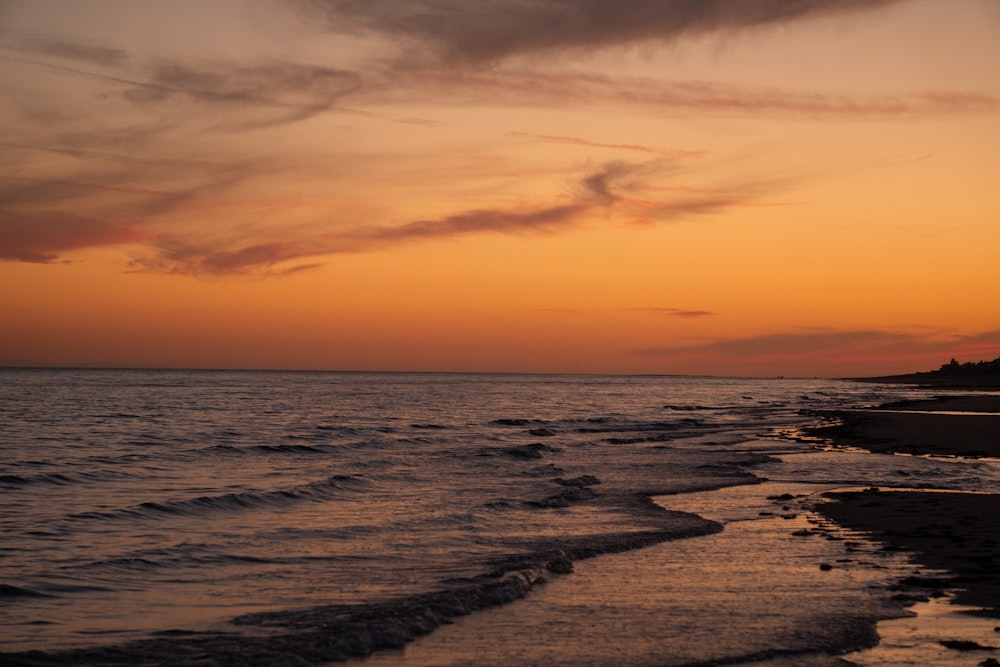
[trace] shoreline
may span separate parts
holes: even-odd
[[[955,492],[942,489],[908,490],[871,490],[824,494],[830,502],[817,503],[814,509],[848,529],[866,532],[888,550],[912,552],[914,561],[927,568],[948,572],[944,575],[902,581],[904,589],[955,589],[954,603],[980,608],[984,615],[1000,618],[1000,493]],[[876,453],[1000,458],[1000,404],[1000,395],[973,395],[897,402],[871,409],[820,413],[840,423],[808,429],[811,435],[829,439],[836,445],[856,446]]]

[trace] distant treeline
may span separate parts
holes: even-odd
[[[953,359],[936,370],[899,375],[863,378],[852,378],[856,380],[902,384],[917,384],[927,386],[961,388],[967,387],[972,388],[1000,387],[1000,356],[996,360],[960,363]]]
[[[994,374],[1000,373],[1000,356],[996,359],[991,361],[986,361],[959,363],[953,358],[949,363],[944,364],[936,371],[931,371],[931,373],[948,375],[971,375]]]

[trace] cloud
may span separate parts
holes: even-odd
[[[56,261],[62,252],[83,248],[108,246],[149,240],[151,233],[136,222],[94,219],[53,211],[49,212],[5,215],[0,220],[0,259],[37,263],[48,263]]]
[[[634,308],[624,309],[633,312],[645,312],[678,318],[698,318],[714,316],[714,312],[703,310],[693,310],[670,307],[645,307],[641,308]]]
[[[629,179],[634,176],[641,176],[643,172],[648,170],[647,165],[632,164],[621,161],[614,161],[603,164],[601,168],[584,178],[580,184],[585,192],[608,204],[618,201],[623,197],[616,191],[621,190],[635,190],[638,183]]]
[[[556,203],[470,209],[435,218],[423,219],[397,224],[369,224],[331,228],[331,221],[320,220],[292,231],[276,227],[251,233],[240,229],[232,230],[211,242],[199,241],[196,233],[164,232],[149,246],[150,252],[137,254],[130,265],[133,270],[205,275],[255,274],[270,275],[305,269],[304,265],[289,268],[289,264],[325,255],[370,252],[414,242],[438,240],[494,233],[513,235],[546,235],[560,233],[596,219],[606,219],[608,211],[619,211],[631,222],[655,223],[654,215],[664,220],[663,210],[670,210],[673,218],[705,213],[752,202],[751,196],[734,193],[721,193],[708,204],[700,194],[694,200],[656,201],[635,198],[659,173],[660,160],[643,163],[609,162],[596,167],[579,179],[573,199]],[[712,314],[706,311],[662,309],[662,313],[677,317],[699,317]],[[309,268],[319,265],[311,260]]]
[[[741,338],[716,340],[698,344],[649,347],[631,351],[634,356],[645,358],[670,372],[697,373],[711,372],[721,374],[770,376],[777,375],[825,375],[831,377],[867,376],[930,370],[952,358],[968,361],[994,359],[1000,352],[1000,331],[988,331],[975,334],[965,334],[939,329],[915,328],[910,330],[863,329],[857,330],[816,329],[768,334]]]
[[[304,119],[331,108],[344,96],[358,89],[361,85],[359,76],[354,72],[322,66],[277,61],[247,66],[236,66],[225,63],[195,67],[178,61],[165,61],[157,64],[151,69],[149,82],[133,82],[133,87],[124,93],[127,98],[138,103],[161,102],[170,97],[179,97],[211,105],[241,106],[246,104],[287,110],[288,114],[275,120],[281,122],[291,122]]]
[[[635,144],[605,143],[574,137],[556,136],[523,132],[511,132],[510,136],[521,137],[546,142],[607,149],[632,151],[655,154],[667,157],[683,158],[700,157],[708,152],[703,149],[676,149],[660,148]]]
[[[130,265],[133,271],[148,271],[195,275],[221,275],[247,273],[256,273],[268,275],[284,274],[302,270],[303,266],[275,269],[276,264],[315,254],[315,250],[310,250],[294,243],[270,242],[258,243],[230,249],[195,244],[191,241],[180,238],[165,237],[157,240],[154,245],[157,253],[137,256]]]
[[[708,188],[661,182],[685,159],[702,155],[703,151],[587,140],[579,137],[521,132],[513,135],[531,140],[652,155],[650,162],[605,161],[571,182],[568,196],[510,204],[484,199],[440,215],[415,214],[405,221],[342,219],[297,209],[294,223],[272,210],[262,215],[257,197],[281,199],[286,182],[299,176],[311,186],[327,177],[335,199],[348,187],[334,182],[359,183],[377,157],[358,141],[324,141],[313,166],[273,145],[289,135],[267,134],[256,144],[252,130],[302,121],[330,111],[343,111],[345,101],[372,109],[411,104],[578,106],[625,105],[654,113],[896,117],[910,114],[997,113],[1000,101],[987,95],[946,91],[855,97],[701,81],[669,81],[574,70],[547,53],[561,49],[588,49],[793,21],[826,14],[869,9],[902,0],[569,0],[283,0],[303,4],[327,19],[329,31],[379,34],[432,57],[372,59],[354,69],[261,56],[233,62],[178,57],[154,59],[71,37],[26,37],[2,59],[28,68],[60,95],[35,95],[34,81],[21,70],[10,81],[23,86],[11,107],[23,115],[23,124],[8,135],[0,161],[14,186],[0,190],[1,258],[24,261],[52,261],[73,248],[143,242],[132,268],[209,275],[305,270],[323,255],[373,251],[406,243],[483,234],[555,234],[587,222],[615,220],[649,224],[717,213],[759,202],[775,184],[744,182]],[[380,118],[429,125],[438,121],[409,116],[388,111]],[[94,82],[92,86],[61,86],[67,77]],[[678,311],[673,316],[703,317],[702,311]],[[54,241],[56,229],[68,234],[65,244]],[[211,206],[227,210],[217,217],[204,211]],[[17,222],[31,219],[37,230]],[[23,157],[33,151],[49,155]]]
[[[586,203],[577,203],[557,206],[509,210],[503,209],[478,209],[457,213],[440,218],[415,221],[399,225],[370,225],[334,232],[325,231],[325,225],[317,224],[310,230],[283,241],[273,241],[245,244],[243,234],[233,234],[212,244],[200,244],[185,236],[166,234],[152,245],[153,253],[140,254],[133,258],[131,265],[132,270],[216,276],[239,274],[279,275],[317,267],[319,263],[286,267],[286,263],[327,255],[368,252],[422,240],[435,240],[487,233],[520,234],[539,234],[554,233],[577,223],[592,207]]]
[[[104,46],[63,38],[34,36],[22,40],[19,45],[19,50],[75,61],[81,61],[102,66],[110,66],[124,62],[128,57],[127,52],[121,49]]]
[[[460,213],[433,220],[423,220],[392,227],[379,227],[359,230],[352,237],[357,240],[370,240],[376,243],[405,241],[417,239],[442,238],[485,232],[517,233],[526,232],[542,233],[555,231],[575,221],[592,207],[584,202],[559,206],[553,206],[524,211],[514,211],[499,209],[479,209]]]
[[[475,70],[447,67],[428,67],[422,69],[386,70],[370,78],[364,92],[366,99],[386,103],[407,103],[432,97],[439,103],[471,106],[482,105],[536,105],[540,106],[603,105],[646,107],[657,112],[708,113],[731,116],[787,116],[813,118],[848,118],[857,117],[890,118],[918,115],[993,114],[1000,112],[1000,100],[994,96],[964,91],[921,91],[893,94],[855,96],[698,80],[676,81],[638,77],[609,76],[566,69],[558,71],[500,67]]]
[[[894,4],[903,0],[616,0],[478,0],[474,3],[462,0],[297,0],[297,4],[323,16],[332,29],[342,31],[368,31],[387,35],[421,47],[441,62],[474,64],[492,62],[512,56],[566,49],[591,49],[651,40],[672,41],[690,35],[785,23],[817,16],[873,9]]]
[[[986,349],[1000,345],[1000,332],[987,332],[969,336],[939,331],[857,330],[825,330],[777,333],[743,338],[718,340],[694,345],[641,348],[633,351],[635,355],[659,357],[694,357],[718,360],[769,361],[777,363],[789,360],[834,358],[839,359],[864,358],[868,356],[878,356],[891,358],[919,354],[943,354],[956,348],[971,349]]]
[[[321,225],[302,236],[285,241],[272,241],[243,245],[239,236],[231,237],[215,245],[199,245],[175,236],[165,236],[154,244],[155,253],[135,257],[131,265],[133,270],[161,271],[194,275],[224,275],[250,273],[269,275],[286,274],[320,266],[315,262],[288,268],[285,263],[325,255],[367,252],[415,241],[445,239],[485,233],[519,234],[530,233],[538,234],[551,233],[576,223],[591,208],[585,204],[568,205],[516,210],[482,209],[467,211],[436,219],[421,220],[395,226],[362,226],[339,232],[324,232]]]
[[[332,109],[341,98],[362,88],[359,73],[324,66],[277,60],[246,65],[224,62],[194,66],[178,59],[162,60],[148,66],[139,74],[112,74],[20,57],[0,56],[0,60],[47,70],[52,72],[116,85],[121,89],[120,98],[132,104],[155,108],[159,114],[168,111],[166,103],[194,103],[200,106],[225,107],[232,115],[226,118],[227,124],[244,120],[238,115],[269,110],[271,115],[255,122],[237,122],[237,129],[248,129],[261,125],[297,122]]]

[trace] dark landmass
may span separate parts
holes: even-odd
[[[821,504],[815,508],[846,528],[869,532],[890,549],[912,551],[917,562],[927,567],[950,572],[947,577],[905,582],[915,588],[943,587],[960,589],[955,599],[957,603],[984,608],[991,616],[1000,616],[1000,494],[983,494],[925,491],[869,491],[827,494],[835,501]],[[1000,395],[982,395],[896,402],[873,410],[838,411],[825,414],[839,423],[812,429],[811,434],[831,439],[834,443],[861,447],[873,452],[952,456],[981,456],[1000,457],[1000,414],[943,414],[933,411],[1000,413]],[[882,410],[907,410],[913,412],[895,412]]]
[[[867,532],[891,549],[915,552],[915,560],[924,566],[949,572],[948,576],[904,580],[902,585],[915,588],[957,588],[955,603],[982,608],[991,616],[1000,617],[1000,494],[888,491],[869,490],[862,492],[836,493],[828,494],[834,501],[819,505],[816,509],[846,528]]]
[[[914,399],[891,402],[880,405],[879,409],[938,412],[1000,413],[1000,395],[988,394],[974,394],[972,395],[953,395],[939,396],[928,399]]]
[[[853,381],[900,384],[913,384],[930,387],[953,388],[1000,388],[1000,357],[992,361],[987,361],[960,363],[953,359],[947,364],[942,365],[938,370],[898,375],[857,378],[846,378]]]
[[[811,435],[830,439],[836,444],[858,447],[880,453],[905,453],[922,455],[981,457],[1000,457],[1000,414],[943,414],[929,411],[935,403],[941,411],[1000,412],[1000,396],[982,396],[966,403],[958,399],[940,399],[936,401],[922,401],[913,407],[899,403],[881,407],[893,410],[913,410],[913,412],[897,412],[877,410],[842,410],[817,413],[834,424],[808,429]]]

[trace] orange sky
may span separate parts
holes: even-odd
[[[1000,7],[994,0],[717,0],[695,3],[660,0],[368,0],[235,0],[140,3],[132,1],[6,0],[0,11],[0,365],[109,365],[171,367],[667,373],[834,376],[927,370],[947,361],[991,359],[1000,355]]]

